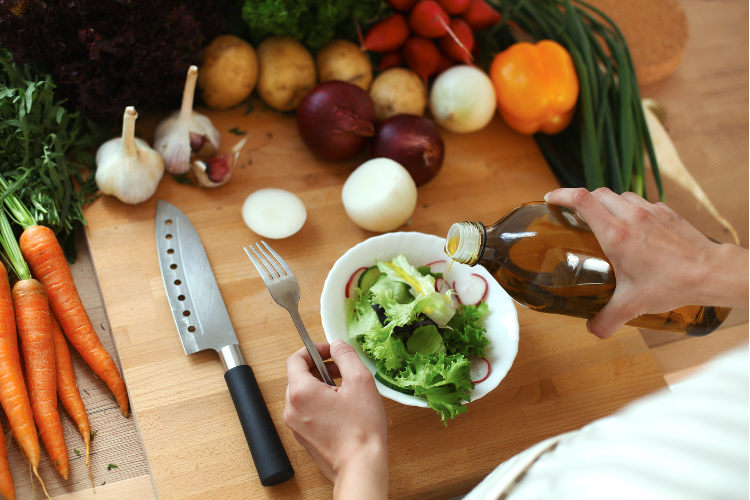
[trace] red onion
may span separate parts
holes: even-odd
[[[438,173],[442,166],[444,157],[444,143],[437,129],[433,122],[423,117],[409,114],[399,114],[384,120],[378,127],[377,132],[371,143],[371,154],[372,158],[382,157],[391,159],[399,163],[410,173],[416,185],[420,186],[428,182]]]
[[[309,91],[302,100],[296,112],[298,130],[303,140],[316,156],[328,161],[340,161],[352,158],[364,149],[370,137],[374,135],[376,118],[374,104],[368,93],[356,86],[346,82],[333,80],[319,84]]]

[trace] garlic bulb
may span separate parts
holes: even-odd
[[[155,132],[155,140],[154,147],[164,158],[167,172],[174,174],[185,174],[190,168],[190,158],[192,153],[205,157],[213,157],[221,146],[221,136],[208,117],[192,110],[198,71],[197,66],[191,66],[188,71],[183,96],[181,109],[175,112],[159,124]]]
[[[248,138],[244,138],[233,147],[230,153],[223,154],[206,160],[196,159],[192,160],[191,167],[198,183],[200,186],[213,188],[221,186],[230,180],[234,168],[238,159],[241,150]]]
[[[154,193],[164,173],[165,168],[163,158],[143,140],[135,138],[135,121],[138,115],[134,107],[130,106],[124,111],[122,137],[111,139],[100,146],[96,155],[97,169],[95,179],[98,187],[105,194],[113,195],[125,203],[132,204],[140,203],[150,198]]]

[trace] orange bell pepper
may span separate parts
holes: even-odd
[[[535,44],[524,42],[517,43],[500,53],[493,59],[490,69],[490,76],[495,86],[500,114],[510,127],[523,134],[530,135],[541,131],[547,134],[556,134],[565,129],[572,119],[579,91],[579,83],[573,62],[569,53],[559,44],[550,40],[542,40]]]

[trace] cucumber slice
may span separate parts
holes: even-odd
[[[361,290],[362,296],[366,293],[383,273],[379,270],[377,266],[372,266],[363,272],[359,279],[358,286]]]
[[[401,393],[409,395],[414,395],[414,391],[409,389],[404,388],[396,384],[395,380],[394,380],[389,376],[381,373],[379,371],[375,373],[374,378],[382,384],[387,387]]]

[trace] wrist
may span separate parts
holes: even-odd
[[[695,305],[705,305],[744,308],[748,308],[748,250],[732,244],[714,244],[709,252],[701,277],[701,281],[696,289],[700,299]]]
[[[347,455],[347,459],[337,468],[334,489],[334,500],[354,498],[365,500],[383,500],[388,498],[388,452],[386,443],[378,440],[360,445],[355,452]]]

